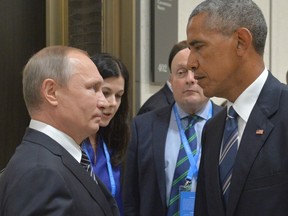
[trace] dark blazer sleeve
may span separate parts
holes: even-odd
[[[48,215],[47,213],[52,216],[67,215],[75,215],[74,212],[75,203],[73,203],[69,190],[66,185],[63,178],[54,171],[48,169],[36,167],[23,175],[14,186],[14,187],[9,194],[5,201],[4,209],[1,209],[2,214],[6,216],[24,215]],[[31,188],[31,182],[33,182],[33,186]],[[27,187],[23,187],[23,185],[27,185]],[[33,180],[37,179],[37,181]]]
[[[116,203],[112,196],[104,187],[99,180],[98,185],[76,160],[61,146],[48,136],[32,129],[27,129],[22,142],[17,148],[14,154],[7,165],[4,173],[0,180],[0,215],[6,215],[10,216],[21,215],[53,215],[76,215],[95,215],[99,216],[110,215],[118,216],[119,214]]]
[[[138,115],[166,106],[171,105],[173,102],[174,104],[174,97],[172,92],[167,84],[167,82],[161,89],[149,98],[148,99],[140,108],[137,114]]]
[[[135,120],[133,120],[131,126],[131,139],[127,153],[126,164],[124,183],[123,192],[124,208],[125,216],[130,216],[135,215],[135,216],[139,214],[139,192],[138,187],[139,187],[138,183],[137,162],[137,136]]]
[[[137,215],[137,216],[142,215],[156,216],[165,215],[166,209],[166,197],[165,168],[164,155],[165,143],[170,119],[171,107],[167,106],[135,117],[132,122],[131,127],[131,139],[129,143],[126,160],[126,168],[123,191],[124,195],[124,212],[126,216]]]

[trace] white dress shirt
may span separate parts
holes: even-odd
[[[240,145],[243,133],[250,115],[254,106],[267,79],[268,75],[268,70],[265,68],[263,72],[261,74],[249,87],[245,89],[239,97],[235,100],[234,104],[233,104],[229,101],[227,101],[227,111],[232,104],[234,109],[236,111],[239,116],[238,119],[238,134],[239,136],[238,145]]]
[[[69,136],[61,131],[45,123],[35,120],[31,119],[29,127],[33,129],[41,132],[45,134],[54,140],[70,153],[76,160],[80,163],[82,155],[81,149],[79,145]]]

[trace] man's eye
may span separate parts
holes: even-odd
[[[180,69],[182,70],[178,70],[176,73],[176,76],[181,78],[185,76],[187,74],[188,70],[184,69]]]
[[[197,51],[198,51],[204,46],[202,45],[198,45],[193,48]]]

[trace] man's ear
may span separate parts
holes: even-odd
[[[235,32],[237,35],[237,41],[238,39],[237,48],[237,53],[239,56],[243,56],[247,51],[247,50],[253,46],[252,41],[252,35],[250,31],[246,28],[238,28]]]
[[[54,106],[56,106],[58,103],[56,91],[58,87],[56,86],[58,86],[55,80],[51,79],[45,79],[42,84],[41,89],[42,94],[44,99],[46,99],[47,102]]]

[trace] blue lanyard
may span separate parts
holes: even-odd
[[[113,174],[111,162],[110,158],[110,154],[109,153],[106,145],[103,139],[104,154],[105,153],[107,165],[109,177],[111,185],[111,193],[114,198],[116,194],[116,186],[115,179]]]
[[[189,145],[189,143],[186,136],[183,128],[181,122],[180,118],[176,105],[174,105],[173,108],[178,128],[180,135],[181,142],[182,142],[186,153],[188,157],[190,163],[190,167],[186,178],[187,181],[191,181],[193,177],[194,177],[197,182],[198,172],[197,161],[198,161],[201,149],[202,148],[199,148],[199,151],[197,151],[194,157],[193,154]]]
[[[107,147],[103,139],[102,140],[103,146],[106,159],[107,166],[108,172],[109,177],[111,186],[111,193],[114,198],[116,194],[116,186],[115,179],[113,174],[112,167],[110,159],[110,155],[108,151]],[[84,148],[83,148],[87,155],[91,164],[92,164],[92,160],[91,160],[88,147],[84,146]],[[92,170],[93,172],[93,166],[91,166]],[[91,150],[93,151],[93,149],[91,146]],[[90,142],[89,145],[91,145]]]

